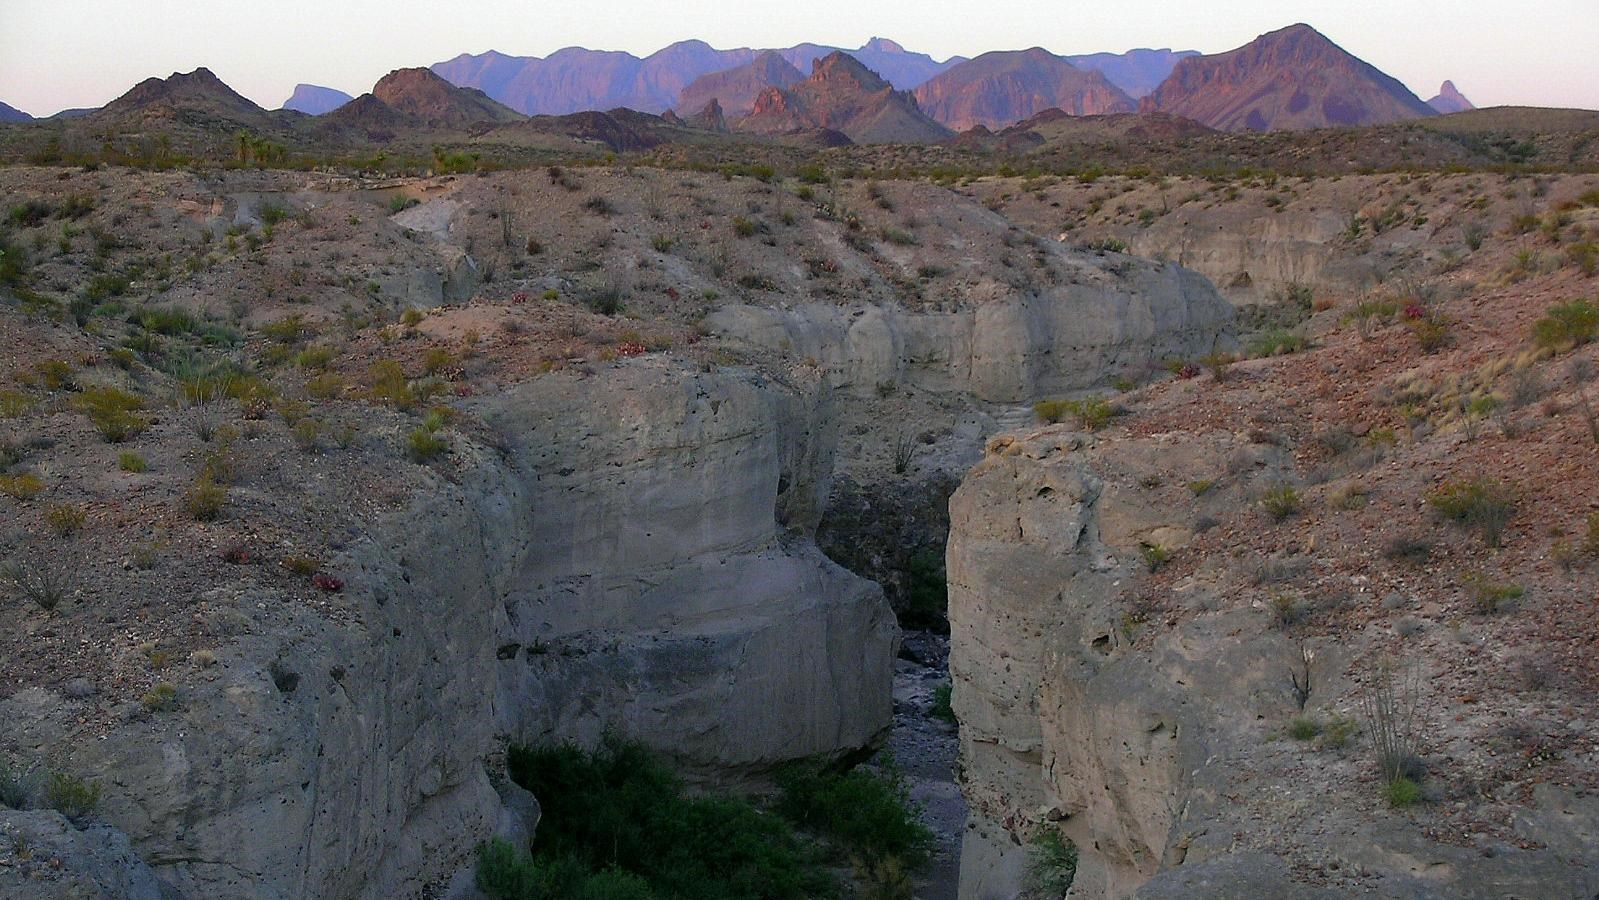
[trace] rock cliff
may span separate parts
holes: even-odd
[[[1356,891],[1399,897],[1589,896],[1599,882],[1599,861],[1567,834],[1593,835],[1599,809],[1593,798],[1546,785],[1514,824],[1519,844],[1487,854],[1430,839],[1423,829],[1339,795],[1306,791],[1304,774],[1282,769],[1264,722],[1287,720],[1296,710],[1288,673],[1303,658],[1313,705],[1349,692],[1349,662],[1362,651],[1360,635],[1312,639],[1296,648],[1283,630],[1261,627],[1262,611],[1240,602],[1226,562],[1215,559],[1175,582],[1154,582],[1147,547],[1180,553],[1221,509],[1249,504],[1263,486],[1292,476],[1280,449],[1225,432],[1096,437],[1050,428],[997,438],[952,498],[948,557],[953,705],[961,724],[963,788],[974,812],[964,847],[961,897],[1018,897],[1026,862],[1025,845],[1039,826],[1056,827],[1081,853],[1072,897],[1297,896],[1344,896]]]
[[[491,437],[455,448],[462,476],[353,532],[332,565],[347,581],[338,605],[306,605],[263,587],[242,592],[222,585],[195,599],[195,612],[226,638],[203,682],[185,690],[179,709],[155,715],[129,702],[92,734],[79,718],[82,702],[43,688],[22,691],[0,703],[9,726],[0,747],[12,759],[48,760],[57,770],[98,773],[104,792],[99,810],[171,889],[190,897],[414,897],[466,864],[476,843],[494,834],[526,834],[531,800],[494,777],[501,741],[596,740],[606,730],[646,742],[696,773],[726,777],[802,756],[848,752],[872,743],[890,722],[890,683],[898,630],[878,588],[827,561],[810,541],[833,458],[822,395],[743,374],[698,372],[681,364],[637,362],[584,378],[551,375],[474,407]]]

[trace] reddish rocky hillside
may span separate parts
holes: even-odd
[[[1270,131],[1381,124],[1432,115],[1436,112],[1396,80],[1340,48],[1308,25],[1299,24],[1263,35],[1243,47],[1222,54],[1188,58],[1178,63],[1170,77],[1141,104],[1144,111],[1170,113],[1190,118],[1214,128],[1231,131]]]
[[[1092,115],[1136,111],[1136,102],[1099,72],[1079,70],[1063,58],[1037,47],[1026,50],[989,52],[962,63],[927,81],[914,92],[919,107],[929,116],[952,129],[965,130],[980,124],[990,128],[1002,128],[1047,109],[1057,108],[1072,115]]]
[[[948,130],[922,113],[910,93],[895,90],[893,86],[845,53],[837,52],[815,62],[811,76],[789,89],[767,88],[757,98],[752,113],[738,124],[740,130],[769,134],[781,134],[820,129],[842,132],[856,143],[936,142],[951,135]]]
[[[675,109],[680,116],[690,116],[706,109],[711,102],[717,102],[724,115],[740,118],[750,113],[759,94],[769,87],[785,89],[804,80],[804,74],[775,51],[767,51],[748,63],[734,68],[701,76],[685,87],[680,94]]]

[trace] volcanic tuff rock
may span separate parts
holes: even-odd
[[[958,64],[926,82],[913,92],[921,111],[950,128],[963,131],[979,124],[992,128],[1001,128],[1045,110],[1056,107],[1071,115],[1090,115],[1136,111],[1135,102],[1098,72],[1087,72],[1076,68],[1065,59],[1036,47],[1021,51],[995,51]]]
[[[1144,546],[1179,552],[1196,538],[1205,517],[1251,499],[1293,466],[1284,450],[1228,433],[1091,436],[1053,427],[995,438],[952,498],[948,558],[953,706],[961,724],[963,787],[974,814],[963,850],[961,897],[1016,896],[1028,835],[1051,821],[1080,849],[1074,896],[1113,897],[1265,896],[1297,898],[1343,896],[1309,882],[1275,853],[1238,851],[1238,837],[1248,833],[1278,846],[1251,800],[1308,811],[1317,871],[1349,872],[1376,895],[1412,897],[1590,896],[1599,885],[1599,861],[1590,842],[1599,827],[1599,802],[1549,786],[1515,827],[1531,851],[1507,846],[1496,854],[1430,842],[1415,825],[1379,815],[1363,818],[1335,800],[1306,806],[1279,778],[1242,758],[1262,745],[1261,721],[1286,721],[1298,712],[1284,672],[1300,651],[1281,629],[1261,628],[1257,610],[1228,600],[1225,566],[1203,566],[1193,576],[1145,594]],[[1314,692],[1324,700],[1348,692],[1349,643],[1311,639]],[[1185,485],[1231,472],[1196,498]]]
[[[685,122],[688,126],[719,132],[728,132],[728,124],[722,107],[716,98],[712,98],[700,111],[689,117]]]
[[[59,813],[52,810],[19,811],[0,808],[0,838],[6,841],[7,864],[0,866],[0,896],[44,900],[168,900],[157,877],[132,849],[126,835],[109,825],[91,825],[80,830]]]
[[[1065,56],[1067,61],[1080,70],[1101,72],[1113,84],[1135,99],[1148,95],[1166,79],[1180,59],[1201,55],[1193,50],[1175,51],[1168,49],[1134,49],[1121,54],[1105,53]]]
[[[1448,114],[1471,110],[1477,108],[1456,87],[1451,80],[1445,80],[1441,86],[1438,94],[1427,101],[1428,105],[1441,114]]]
[[[1183,59],[1158,89],[1142,100],[1141,109],[1186,116],[1214,128],[1232,131],[1265,131],[1379,124],[1432,115],[1436,112],[1393,78],[1346,52],[1308,25],[1299,24],[1260,36],[1243,47],[1221,54]]]
[[[748,63],[738,67],[701,76],[684,88],[679,96],[676,107],[680,115],[686,115],[696,110],[703,110],[710,102],[718,102],[723,112],[736,118],[741,118],[749,114],[758,95],[768,87],[788,88],[805,79],[803,73],[774,51],[767,51]]]
[[[841,132],[857,143],[885,143],[935,141],[948,137],[949,131],[920,112],[912,95],[895,88],[847,54],[836,52],[815,62],[810,76],[787,90],[768,88],[757,97],[752,113],[738,123],[738,130],[777,134],[824,128]]]
[[[3,102],[0,102],[0,123],[21,123],[34,121],[34,117]]]
[[[451,453],[463,475],[373,523],[327,564],[344,575],[352,616],[328,618],[261,587],[242,593],[223,584],[195,601],[232,638],[215,652],[220,661],[157,721],[134,713],[96,741],[78,732],[77,701],[43,688],[24,690],[0,702],[0,752],[11,758],[48,758],[70,771],[113,773],[98,814],[125,833],[162,878],[189,897],[412,897],[468,863],[474,844],[494,834],[526,835],[528,799],[490,777],[500,741],[597,740],[606,730],[644,741],[692,772],[753,772],[799,756],[841,754],[869,744],[890,723],[890,685],[899,631],[878,587],[828,562],[810,540],[831,470],[833,437],[825,390],[786,388],[741,373],[705,374],[683,364],[641,360],[589,377],[551,376],[475,404],[472,411],[502,437],[494,448],[459,440]]]
[[[332,88],[302,83],[296,86],[290,98],[283,104],[282,108],[312,115],[319,115],[332,111],[354,99],[350,94]]]
[[[1019,402],[1086,387],[1170,358],[1197,358],[1232,345],[1233,310],[1206,280],[1178,266],[1126,259],[1116,275],[1096,268],[1084,256],[1051,243],[1047,251],[1076,275],[1070,284],[1033,293],[977,288],[970,293],[971,308],[949,313],[915,313],[893,308],[848,309],[812,303],[784,310],[735,305],[716,311],[706,321],[713,333],[819,361],[840,372],[844,388],[865,397],[884,384],[908,384],[925,391],[966,394],[988,402]]]

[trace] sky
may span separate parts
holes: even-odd
[[[821,0],[768,4],[753,15],[749,0],[612,0],[607,4],[516,0],[349,0],[207,0],[0,0],[0,100],[37,116],[66,108],[102,105],[144,78],[207,66],[237,91],[269,109],[282,105],[298,82],[322,84],[360,95],[392,68],[432,64],[459,54],[496,49],[513,55],[542,55],[572,45],[647,54],[678,39],[699,38],[717,47],[778,47],[808,41],[852,48],[878,35],[939,58],[1038,45],[1062,55],[1160,46],[1220,53],[1289,23],[1307,22],[1351,52],[1401,80],[1425,100],[1448,77],[1479,106],[1513,104],[1599,108],[1599,1],[1549,0],[1524,5],[1495,0],[1344,0],[1340,2],[1139,0],[1085,3],[1044,0]]]

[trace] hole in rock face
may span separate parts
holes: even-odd
[[[269,669],[270,674],[274,684],[281,693],[287,695],[293,693],[298,686],[300,679],[299,674],[285,669],[275,662]]]
[[[1109,655],[1110,651],[1110,635],[1104,634],[1094,639],[1091,643],[1092,647],[1102,655]]]
[[[1036,498],[1046,498],[1054,493],[1053,487],[1045,486],[1039,489],[1036,493]]]

